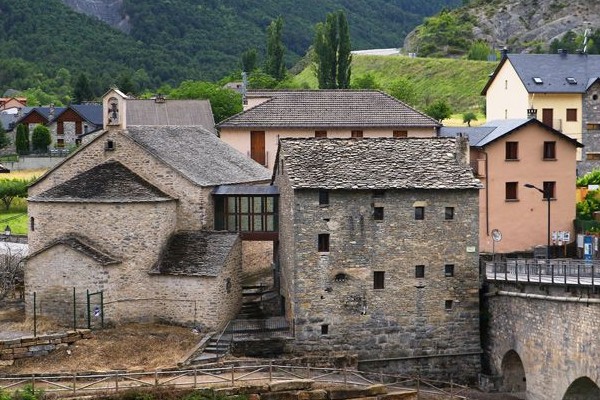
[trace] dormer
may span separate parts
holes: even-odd
[[[116,88],[111,88],[103,97],[103,124],[105,129],[110,129],[114,128],[119,129],[126,129],[127,126],[126,121],[126,101],[129,97]]]

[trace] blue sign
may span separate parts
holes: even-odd
[[[591,261],[593,258],[593,236],[585,235],[584,238],[584,259],[587,261]]]

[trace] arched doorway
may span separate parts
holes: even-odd
[[[575,380],[569,387],[563,397],[563,400],[591,400],[600,399],[600,389],[590,378],[586,377],[582,377]]]
[[[512,351],[507,352],[503,358],[501,367],[503,380],[501,390],[502,392],[520,394],[525,394],[526,390],[526,377],[522,361],[519,355],[513,349]]]

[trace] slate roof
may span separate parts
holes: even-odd
[[[68,107],[72,109],[85,120],[97,126],[103,126],[103,108],[102,104],[75,104]]]
[[[173,198],[163,192],[117,161],[109,161],[98,165],[72,178],[67,181],[28,199],[32,201],[61,202],[152,202],[173,200]]]
[[[173,234],[170,238],[165,250],[160,259],[154,266],[150,272],[155,274],[215,277],[219,275],[227,258],[238,237],[236,233],[220,232],[196,231],[184,231]]]
[[[76,251],[81,253],[92,259],[101,265],[105,266],[120,263],[121,261],[104,252],[97,249],[85,240],[77,237],[73,234],[71,234],[57,239],[51,242],[39,250],[27,256],[27,259],[31,258],[57,245],[64,245],[71,248]]]
[[[220,140],[217,136],[208,131],[196,126],[137,126],[128,128],[124,133],[152,154],[177,170],[198,186],[213,186],[225,184],[235,184],[262,181],[268,181],[270,177],[270,171]]]
[[[186,126],[200,126],[213,133],[216,133],[214,118],[209,100],[171,100],[157,101],[153,99],[128,99],[126,105],[126,110],[127,126],[171,126],[175,125]]]
[[[296,127],[336,127],[345,128],[354,127],[358,128],[377,127],[439,127],[439,122],[400,101],[380,91],[366,90],[299,90],[297,91],[276,91],[272,92],[264,91],[249,93],[247,97],[263,97],[271,93],[270,99],[258,105],[218,123],[217,128],[246,127],[264,128],[275,127],[289,128]]]
[[[463,134],[468,137],[470,146],[477,147],[483,147],[530,124],[536,124],[546,129],[551,133],[561,138],[570,142],[577,147],[583,147],[583,145],[576,140],[551,127],[544,124],[535,118],[530,119],[513,119],[489,121],[483,125],[476,127],[442,127],[440,130],[440,136],[445,137],[455,137],[459,134]]]
[[[296,189],[308,188],[331,189],[477,189],[481,187],[480,182],[474,177],[470,167],[457,161],[456,154],[457,145],[455,139],[445,138],[367,138],[357,139],[295,138],[293,139],[281,139],[278,154],[278,161],[283,158],[285,171],[289,177],[292,187]]]
[[[23,107],[21,110],[22,116],[18,119],[17,123],[33,112],[37,112],[47,120],[49,121],[51,120],[50,116],[52,108],[50,107]],[[54,107],[54,118],[61,113],[67,108],[64,107]]]
[[[584,93],[594,81],[600,78],[600,55],[582,54],[508,54],[499,64],[481,93],[485,95],[495,76],[506,62],[510,62],[529,93]],[[542,83],[535,83],[533,78],[540,78]],[[566,78],[574,78],[574,84],[569,83]]]

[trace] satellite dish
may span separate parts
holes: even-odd
[[[491,233],[491,234],[493,241],[497,242],[501,241],[502,237],[502,233],[497,229],[493,229]]]

